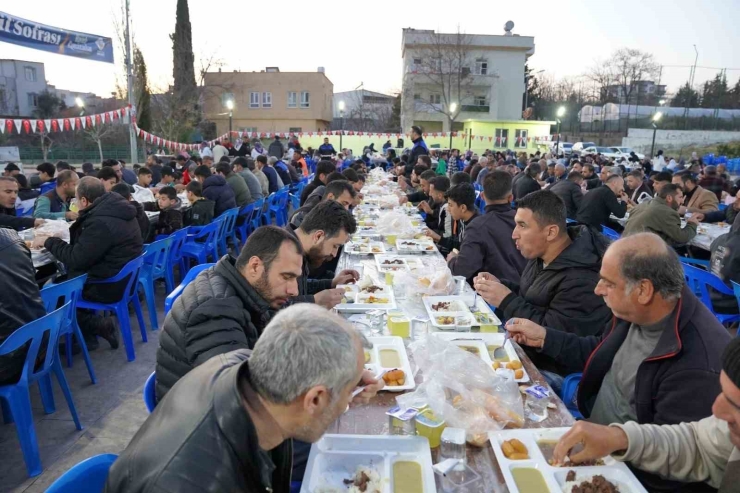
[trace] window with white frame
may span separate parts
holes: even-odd
[[[440,58],[433,58],[431,62],[431,66],[433,73],[441,73],[442,71],[442,59]]]
[[[262,107],[265,108],[271,108],[272,106],[272,93],[270,92],[263,92],[262,95]]]
[[[28,106],[35,108],[38,106],[38,95],[34,93],[29,93],[27,94],[28,100]]]
[[[519,130],[515,130],[515,147],[520,148],[526,148],[527,146],[528,130],[524,129]]]
[[[500,147],[505,148],[507,144],[508,136],[508,129],[502,129],[498,128],[500,129],[495,129],[495,137],[496,147]]]
[[[301,94],[301,100],[300,107],[303,108],[309,108],[310,106],[310,93],[306,91],[302,91]]]
[[[289,133],[301,133],[302,131],[302,127],[290,127],[289,129]]]
[[[487,75],[488,71],[488,64],[486,59],[477,59],[475,65],[475,74],[478,75]]]
[[[433,104],[441,104],[441,94],[437,94],[431,94],[430,97],[430,103]]]
[[[37,81],[37,75],[36,68],[27,66],[24,69],[25,77],[26,81],[35,82]]]
[[[420,101],[421,99],[421,94],[417,93],[416,92],[413,96],[414,101]]]
[[[474,106],[486,106],[487,104],[487,100],[486,96],[476,96],[473,98],[473,102]]]
[[[248,133],[254,133],[258,132],[258,128],[256,127],[246,127],[241,130]]]
[[[258,92],[250,92],[250,108],[259,108],[260,106],[260,93]]]
[[[297,108],[298,106],[298,101],[297,92],[288,92],[288,102],[287,104],[288,108]]]

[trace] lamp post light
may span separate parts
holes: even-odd
[[[566,114],[566,109],[564,106],[560,106],[557,111],[557,139],[555,157],[557,159],[559,155],[560,128],[561,124],[561,118]]]
[[[661,99],[659,102],[660,107],[661,106],[664,106],[666,102],[666,100],[665,99]]]
[[[226,102],[226,106],[229,111],[229,139],[231,139],[232,134],[233,114],[234,104],[233,100],[227,100]]]
[[[79,96],[75,98],[75,103],[80,109],[80,116],[83,116],[84,114],[85,103],[83,99]]]
[[[651,149],[651,160],[653,156],[654,158],[654,152],[655,144],[657,129],[657,124],[660,120],[662,117],[662,112],[658,112],[656,113],[655,113],[652,119],[653,120],[652,125],[654,130],[653,133]]]
[[[338,107],[340,114],[340,152],[343,152],[343,132],[344,120],[345,102],[342,100],[338,102]]]
[[[453,140],[452,130],[455,114],[455,113],[457,109],[457,104],[456,102],[452,102],[449,106],[450,129],[450,143],[449,148],[450,154],[451,156],[452,148],[452,138]]]

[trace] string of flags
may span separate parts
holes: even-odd
[[[119,109],[96,114],[84,115],[77,117],[71,117],[47,119],[4,119],[0,118],[0,133],[6,133],[11,134],[15,130],[19,134],[46,133],[81,130],[88,128],[93,128],[100,125],[114,123],[128,123],[127,119],[133,116],[130,104],[129,105]]]

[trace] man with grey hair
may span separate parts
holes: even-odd
[[[292,439],[308,442],[318,441],[328,428],[348,407],[358,383],[371,383],[355,400],[366,401],[383,386],[364,371],[364,348],[369,346],[366,339],[341,317],[315,305],[299,304],[281,311],[269,324],[251,352],[243,349],[215,356],[184,376],[158,405],[113,465],[108,476],[106,491],[128,493],[151,491],[187,493],[209,491],[250,492],[265,491],[286,492],[290,491]]]
[[[700,420],[710,415],[712,404],[720,391],[719,378],[722,351],[731,339],[728,332],[685,284],[683,270],[677,255],[660,237],[652,233],[640,233],[615,241],[605,253],[595,294],[602,296],[615,316],[601,336],[580,337],[571,333],[542,327],[525,319],[510,319],[505,326],[516,342],[534,348],[563,365],[569,373],[583,372],[577,396],[577,407],[586,419],[599,424],[622,423],[633,421],[642,424],[675,424]],[[672,484],[658,476],[637,471],[638,477],[648,490],[668,491]]]
[[[482,157],[478,164],[482,167],[476,179],[476,183],[482,186],[483,185],[485,176],[491,171],[496,168],[497,162],[492,158],[486,157]]]
[[[567,169],[565,165],[559,162],[554,165],[554,175],[550,176],[545,180],[546,184],[552,185],[566,179],[567,177]]]

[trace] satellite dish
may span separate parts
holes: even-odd
[[[507,21],[504,26],[504,31],[505,29],[506,34],[510,34],[510,33],[514,27],[514,22],[512,21]]]

